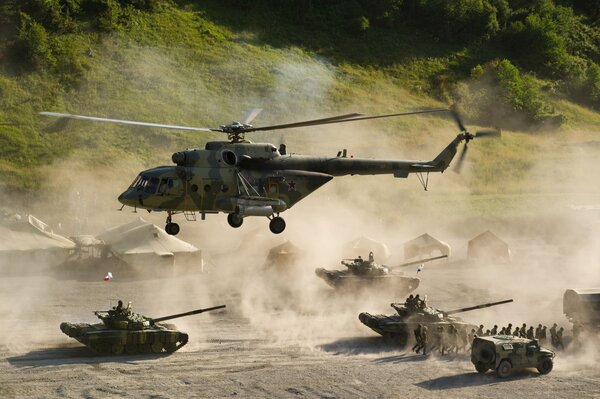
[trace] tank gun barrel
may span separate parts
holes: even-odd
[[[217,306],[201,309],[194,310],[187,312],[172,315],[155,318],[149,320],[151,324],[154,324],[158,322],[169,320],[182,317],[198,314],[214,310],[221,309],[226,307],[226,305],[221,305]]]
[[[508,300],[503,300],[501,301],[483,304],[474,306],[457,309],[444,312],[443,313],[447,315],[451,315],[453,314],[465,312],[478,309],[485,308],[502,304],[513,302],[513,299],[506,299]]]
[[[405,267],[413,265],[418,264],[424,263],[439,259],[446,258],[449,256],[447,255],[442,255],[440,256],[439,256],[428,258],[423,259],[409,262],[394,266],[387,266],[389,270],[390,269]]]

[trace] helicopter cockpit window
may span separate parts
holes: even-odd
[[[148,177],[143,175],[139,175],[134,181],[131,185],[130,187],[133,188],[137,189],[139,191],[144,190],[148,182]]]
[[[158,187],[158,195],[168,195],[173,187],[175,186],[174,181],[172,178],[162,178]]]
[[[153,178],[150,178],[144,190],[147,193],[152,194],[156,193],[160,180],[160,179],[156,177],[151,177]]]

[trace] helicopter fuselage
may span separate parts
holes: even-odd
[[[405,179],[410,173],[425,172],[443,172],[456,152],[456,147],[463,138],[459,134],[434,161],[383,160],[354,158],[341,155],[334,157],[325,157],[288,154],[282,155],[274,145],[266,143],[236,142],[207,142],[205,149],[191,149],[174,153],[172,157],[175,166],[162,166],[142,171],[126,191],[119,196],[119,201],[124,205],[155,211],[165,211],[169,213],[168,224],[171,214],[183,212],[215,213],[222,212],[230,214],[230,224],[237,228],[245,216],[262,216],[271,217],[288,209],[336,176],[391,174]]]

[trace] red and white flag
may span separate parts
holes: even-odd
[[[421,264],[418,268],[416,272],[416,274],[419,274],[424,268],[424,264]]]
[[[104,281],[106,281],[107,282],[112,280],[113,278],[113,276],[111,272],[108,272],[106,276],[104,277]]]

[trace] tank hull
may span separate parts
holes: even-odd
[[[333,271],[320,268],[315,271],[316,275],[322,279],[330,286],[335,289],[344,290],[370,289],[374,290],[390,289],[402,294],[412,292],[419,286],[420,280],[415,278],[392,274],[372,276],[370,275],[355,275],[341,271]]]
[[[188,342],[188,334],[177,330],[170,324],[157,323],[150,328],[134,330],[112,329],[107,327],[103,324],[89,324],[83,323],[77,324],[73,323],[63,322],[60,326],[61,331],[70,337],[75,339],[89,348],[96,353],[102,355],[107,355],[159,353],[166,352],[171,353],[179,349]]]
[[[359,314],[359,320],[365,325],[392,342],[402,347],[406,346],[409,343],[414,341],[413,332],[419,324],[427,327],[430,334],[433,334],[437,327],[442,326],[447,332],[450,325],[454,326],[457,330],[459,336],[464,337],[473,329],[477,329],[477,326],[463,321],[457,318],[451,318],[436,320],[429,320],[416,317],[409,319],[405,319],[397,315],[393,315],[389,316],[380,314],[374,315],[364,312]]]

